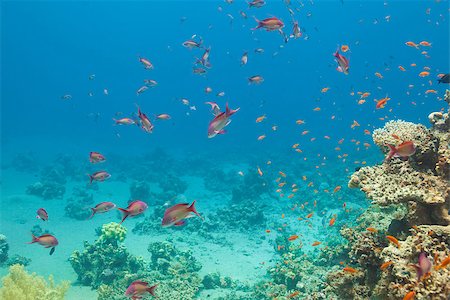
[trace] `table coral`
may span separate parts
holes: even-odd
[[[60,285],[56,285],[52,276],[49,277],[48,282],[42,277],[35,274],[36,273],[31,274],[27,273],[22,265],[14,265],[10,267],[9,274],[2,279],[3,286],[0,290],[0,298],[4,300],[63,300],[66,293],[70,287],[70,283],[67,281],[63,281]]]

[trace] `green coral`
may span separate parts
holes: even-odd
[[[42,277],[35,274],[36,273],[31,274],[27,273],[22,265],[12,265],[9,270],[9,274],[2,278],[3,287],[0,290],[0,298],[4,300],[63,300],[66,293],[70,286],[69,281],[64,281],[59,285],[56,286],[52,276],[49,277],[48,282]]]
[[[105,224],[103,225],[101,230],[100,239],[107,242],[122,242],[125,240],[126,236],[127,230],[125,227],[118,223],[114,222],[109,222],[111,223]]]

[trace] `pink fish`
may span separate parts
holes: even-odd
[[[99,171],[92,174],[93,175],[88,174],[88,175],[90,178],[90,183],[91,185],[93,181],[97,181],[102,182],[110,178],[111,176],[110,174],[105,171]]]
[[[141,280],[136,280],[130,284],[125,293],[125,296],[129,297],[133,299],[139,299],[143,298],[141,296],[148,292],[150,294],[156,298],[155,291],[157,284],[150,286],[147,282],[139,281]]]
[[[98,152],[90,152],[89,156],[89,160],[92,164],[99,163],[106,161],[106,160],[105,156]]]
[[[214,116],[216,116],[221,113],[220,110],[220,109],[219,105],[215,102],[205,102],[205,104],[209,104],[211,107],[212,112]]]
[[[218,134],[224,134],[225,132],[224,127],[225,127],[230,124],[231,121],[230,118],[233,114],[237,112],[240,108],[238,108],[234,110],[230,110],[227,102],[226,107],[226,111],[222,112],[215,116],[215,118],[209,123],[208,130],[208,138],[212,138],[216,136]]]
[[[138,106],[138,116],[140,120],[141,128],[145,131],[149,133],[152,133],[154,127],[153,125],[147,116],[143,113],[142,112]]]
[[[44,221],[48,221],[48,215],[47,211],[43,208],[39,208],[37,211],[37,215],[36,218],[39,219],[43,220]]]
[[[263,28],[267,30],[265,31],[271,31],[280,30],[284,27],[284,23],[279,19],[275,17],[268,18],[260,21],[255,17],[255,21],[258,23],[257,27],[253,28],[252,29],[252,30],[256,30],[260,28]]]
[[[411,156],[416,152],[416,147],[412,141],[405,141],[396,147],[392,145],[386,145],[391,149],[386,157],[385,161],[389,161],[392,157],[399,157],[403,159],[406,159]]]
[[[113,119],[116,125],[132,125],[136,124],[136,123],[133,119],[129,118],[123,118],[119,119]]]
[[[336,58],[336,61],[338,64],[337,70],[340,72],[344,73],[346,75],[350,74],[349,73],[349,63],[348,59],[339,53],[339,49],[334,53],[334,57]]]
[[[140,62],[144,65],[145,69],[152,69],[154,68],[153,65],[148,59],[140,57],[139,59],[139,63]]]
[[[114,203],[110,202],[102,202],[98,204],[93,208],[91,208],[92,212],[91,217],[90,215],[89,219],[93,217],[96,213],[104,213],[116,208],[116,205]]]
[[[117,208],[123,213],[123,217],[120,223],[121,225],[125,220],[126,218],[136,216],[141,214],[144,213],[148,206],[145,202],[138,200],[131,202],[126,209],[121,208]]]
[[[202,218],[196,210],[195,205],[195,199],[191,205],[185,203],[177,204],[167,209],[166,210],[163,217],[162,224],[163,227],[177,226],[181,226],[185,224],[184,219],[188,218],[193,217],[192,213]]]
[[[417,273],[417,277],[419,281],[424,275],[425,275],[430,272],[431,268],[432,268],[432,264],[427,255],[425,252],[422,252],[419,254],[418,263],[419,264],[411,265],[416,269]]]
[[[32,234],[32,241],[27,244],[30,244],[37,243],[45,247],[46,248],[52,248],[50,252],[50,255],[54,254],[55,248],[58,244],[58,240],[52,235],[48,234],[40,235],[42,236],[37,237]]]
[[[265,5],[267,3],[263,0],[254,0],[250,2],[248,2],[249,8],[256,7],[254,8],[259,8]]]
[[[168,114],[158,114],[160,115],[156,115],[155,118],[159,120],[170,120],[171,118],[172,117]]]

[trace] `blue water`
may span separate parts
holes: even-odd
[[[372,165],[383,160],[383,155],[364,131],[382,127],[387,120],[400,119],[428,124],[427,115],[444,107],[445,102],[439,100],[448,85],[437,84],[437,74],[449,72],[449,1],[345,1],[332,1],[292,1],[291,7],[302,30],[302,37],[285,42],[279,33],[250,29],[256,26],[253,16],[259,19],[276,16],[285,22],[284,32],[289,35],[292,30],[292,19],[283,1],[270,1],[263,7],[249,9],[245,1],[235,1],[231,4],[221,1],[149,1],[43,2],[3,1],[1,19],[1,132],[2,164],[9,166],[17,154],[32,152],[42,165],[51,164],[55,156],[62,153],[80,160],[79,165],[86,165],[89,151],[98,151],[109,157],[117,155],[134,166],[139,163],[139,155],[160,148],[182,160],[194,156],[216,163],[220,169],[224,164],[249,165],[253,170],[271,160],[276,171],[292,164],[303,162],[304,173],[314,178],[320,185],[320,176],[325,175],[331,190],[338,185],[345,187],[351,173],[363,160]],[[213,117],[205,101],[216,101],[223,110],[227,101],[231,108],[241,107],[227,127],[227,133],[208,140],[206,127]],[[130,117],[137,113],[136,104],[150,116],[166,112],[173,118],[168,121],[155,121],[154,133],[149,134],[135,126],[115,126],[113,120],[118,112]],[[213,67],[203,77],[192,73],[193,62],[203,54],[203,49],[186,49],[181,44],[195,34],[202,37],[205,47],[211,47],[210,61]],[[348,45],[351,50],[343,54],[350,60],[350,74],[345,75],[337,71],[333,54],[340,45]],[[138,96],[135,91],[143,85],[143,79],[155,79],[159,84]],[[429,41],[433,46],[417,49],[404,45],[408,41]],[[10,179],[3,173],[1,181],[12,182],[23,181],[23,193],[33,179]],[[376,110],[374,100],[387,96],[391,98],[384,109]],[[265,81],[259,85],[249,85],[247,78],[254,75],[262,75]],[[146,70],[138,60],[140,56],[147,58],[154,64],[154,70]],[[358,105],[358,92],[371,92],[364,104]],[[246,50],[249,54],[248,65],[240,66],[240,58]],[[354,203],[365,207],[363,195],[355,193]],[[418,76],[425,66],[430,68],[430,76],[422,78]],[[197,108],[194,112],[180,102],[184,98]],[[304,153],[297,153],[291,148],[296,142]],[[260,123],[255,123],[256,118],[265,114],[268,118]],[[303,198],[313,200],[314,194],[310,191]],[[424,94],[427,89],[436,89],[437,94]],[[255,48],[264,48],[264,54],[254,53]],[[2,198],[10,188],[3,184]],[[209,95],[203,91],[207,86],[214,90]],[[336,155],[349,154],[345,162]],[[65,93],[73,97],[69,100],[60,99]],[[355,119],[361,127],[350,128]],[[382,73],[383,79],[376,78],[374,72]],[[242,18],[239,11],[244,11],[249,18]],[[177,176],[184,176],[184,170],[177,170]],[[224,98],[215,95],[222,91],[226,92]],[[256,140],[263,133],[267,137],[261,141]],[[366,142],[372,144],[368,150],[362,144]],[[295,120],[304,120],[305,124],[297,125]],[[358,148],[351,139],[362,142]],[[407,70],[402,73],[397,67],[401,65]],[[271,174],[270,181],[276,180],[277,174]],[[98,168],[86,167],[86,173]],[[57,209],[59,204],[47,204]],[[1,219],[9,217],[3,211]],[[329,86],[328,93],[320,91]],[[96,79],[88,80],[93,73]],[[38,176],[30,172],[26,176]],[[323,162],[327,164],[316,169]]]

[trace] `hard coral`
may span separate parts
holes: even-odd
[[[35,273],[31,274],[27,273],[22,265],[14,265],[10,267],[10,273],[3,278],[3,286],[0,290],[0,298],[4,300],[63,300],[66,293],[69,288],[70,284],[68,281],[64,281],[59,285],[55,285],[52,275],[49,277],[48,282],[42,277],[36,275]]]

